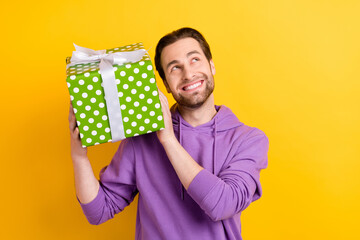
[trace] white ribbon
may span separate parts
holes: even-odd
[[[143,49],[126,52],[118,52],[106,54],[106,50],[99,50],[97,51],[90,49],[78,46],[74,44],[76,51],[73,52],[70,62],[67,66],[67,68],[74,65],[79,64],[85,63],[96,62],[100,61],[99,67],[103,83],[105,99],[106,102],[112,139],[113,142],[121,140],[125,138],[125,135],[123,126],[122,117],[119,99],[114,71],[112,65],[115,64],[122,65],[126,63],[134,63],[140,61],[147,50]]]

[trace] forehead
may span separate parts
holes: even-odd
[[[174,60],[179,60],[179,59],[187,57],[187,53],[191,52],[195,50],[199,52],[200,54],[204,55],[203,51],[202,50],[198,41],[193,38],[183,38],[169,45],[164,48],[161,54],[161,60],[162,64],[166,64]]]

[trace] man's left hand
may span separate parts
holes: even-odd
[[[170,110],[169,111],[169,106],[168,101],[165,95],[158,89],[161,106],[164,119],[165,127],[165,128],[159,131],[157,131],[157,135],[159,140],[162,144],[169,140],[173,139],[175,138]]]

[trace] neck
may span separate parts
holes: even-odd
[[[197,108],[189,108],[184,106],[178,105],[178,108],[179,112],[186,122],[188,122],[191,126],[195,127],[203,124],[208,122],[215,116],[217,112],[214,105],[214,99],[213,94],[211,94],[208,99],[204,102],[204,104]]]

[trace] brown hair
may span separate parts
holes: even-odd
[[[212,58],[212,56],[209,45],[203,36],[200,32],[196,30],[191,28],[186,27],[174,31],[170,33],[169,33],[160,39],[157,45],[155,52],[155,63],[156,69],[158,72],[161,78],[165,81],[165,74],[161,64],[161,54],[164,48],[169,45],[181,39],[189,37],[195,39],[198,43],[199,41],[200,46],[209,62]]]

